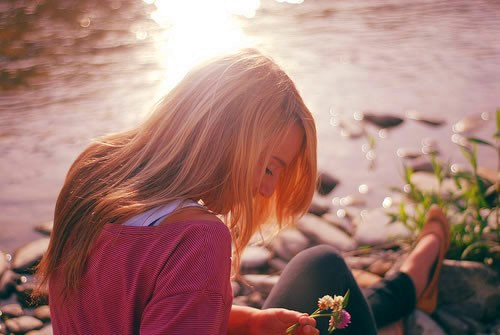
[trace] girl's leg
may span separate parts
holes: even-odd
[[[265,302],[263,308],[279,307],[302,312],[311,313],[317,308],[317,300],[324,295],[343,295],[350,288],[350,299],[346,309],[351,315],[351,323],[346,329],[334,331],[338,334],[376,334],[376,326],[370,309],[364,297],[353,276],[341,256],[331,246],[321,245],[304,250],[292,259],[283,272],[278,282]],[[323,334],[327,334],[328,324],[328,317],[317,318],[317,326]]]

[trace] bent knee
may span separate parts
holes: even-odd
[[[323,268],[329,268],[333,267],[338,269],[347,266],[342,256],[337,249],[332,246],[323,244],[322,245],[314,246],[303,251],[298,255],[307,259],[307,263],[313,266]]]

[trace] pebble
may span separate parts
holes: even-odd
[[[25,314],[22,308],[19,304],[7,304],[9,305],[5,305],[0,308],[0,314],[4,317],[12,318],[13,317],[19,317],[24,315]]]
[[[287,262],[280,258],[272,258],[269,262],[271,269],[281,273],[285,268],[287,264]]]
[[[22,273],[33,273],[33,266],[37,264],[41,259],[44,253],[47,249],[49,244],[50,238],[46,237],[45,238],[41,238],[34,241],[30,242],[16,250],[13,256],[12,263],[12,267],[15,272]]]
[[[8,269],[8,265],[7,254],[4,253],[0,251],[0,278]]]
[[[341,230],[331,225],[325,221],[317,217],[310,214],[307,214],[298,221],[298,228],[303,234],[317,243],[330,245],[342,251],[348,251],[356,248],[356,243],[345,233]]]
[[[51,324],[44,326],[43,328],[39,330],[35,330],[27,332],[25,335],[53,335],[53,329]]]
[[[378,258],[372,255],[368,255],[366,256],[348,256],[344,257],[345,261],[349,268],[354,269],[363,270],[365,269],[377,259]]]
[[[329,207],[327,206],[321,205],[316,202],[313,201],[308,210],[308,212],[317,216],[321,216],[329,211]]]
[[[381,258],[376,260],[370,265],[369,266],[367,270],[372,273],[378,275],[382,277],[390,270],[393,265],[393,262],[383,258]]]
[[[350,236],[354,234],[355,230],[355,226],[353,225],[352,220],[348,218],[345,216],[341,218],[339,218],[337,214],[329,213],[327,213],[322,216],[322,219],[340,229]]]
[[[411,175],[410,181],[414,184],[416,188],[423,192],[430,193],[434,193],[439,194],[444,196],[456,194],[461,192],[456,185],[455,181],[450,178],[445,178],[439,185],[439,181],[435,175],[431,173],[425,172],[416,172]]]
[[[319,194],[324,195],[328,195],[340,182],[338,179],[329,174],[325,172],[320,172],[318,178],[318,185],[317,190]]]
[[[249,274],[244,276],[244,280],[249,284],[260,292],[263,296],[267,296],[278,281],[279,277],[278,275],[256,274]]]
[[[20,276],[12,271],[11,270],[7,270],[0,278],[0,299],[5,299],[9,297],[15,290],[16,282],[16,280],[20,278]]]
[[[307,237],[297,229],[286,229],[281,232],[271,245],[272,248],[277,255],[284,260],[287,261],[291,260],[296,254],[308,247],[310,243]]]
[[[390,218],[383,209],[375,209],[371,210],[367,210],[366,214],[353,219],[357,228],[354,238],[359,245],[376,245],[384,243],[397,238],[407,238],[412,234],[402,223],[398,222],[390,223]]]
[[[380,128],[390,128],[398,126],[403,123],[404,119],[401,118],[397,116],[386,114],[385,114],[364,113],[363,116],[363,120],[372,124]]]
[[[396,152],[398,157],[406,159],[415,159],[421,157],[423,154],[421,150],[412,149],[410,148],[398,148]]]
[[[44,322],[47,322],[51,320],[50,309],[51,308],[47,305],[43,305],[43,306],[38,307],[34,310],[34,314],[33,315],[40,320]]]
[[[39,329],[43,327],[43,322],[31,316],[20,316],[22,317],[12,318],[5,321],[6,328],[13,333],[24,333],[32,330]]]
[[[339,123],[341,131],[341,136],[350,138],[351,139],[355,139],[365,135],[366,132],[363,126],[360,122],[354,120],[346,119],[342,119]]]
[[[35,231],[39,232],[46,235],[50,235],[53,229],[53,221],[49,221],[37,225],[34,227]]]
[[[357,283],[360,288],[367,288],[372,286],[379,282],[382,278],[381,277],[364,270],[352,269],[352,273]]]
[[[444,125],[447,122],[442,118],[422,114],[416,111],[411,110],[406,112],[406,117],[409,119],[423,123],[427,125],[433,126],[436,127]]]
[[[20,304],[25,307],[35,307],[48,304],[48,298],[47,294],[43,294],[37,299],[32,299],[32,294],[35,287],[35,282],[28,282],[18,285],[16,285],[16,289],[17,299]]]
[[[456,133],[469,133],[473,131],[478,129],[487,124],[487,123],[483,114],[485,113],[478,115],[473,115],[467,116],[462,119],[456,123],[452,126],[452,130]]]
[[[268,262],[271,257],[271,252],[263,247],[255,246],[251,246],[244,249],[241,258],[241,267],[246,270],[248,270],[260,268],[264,268],[268,266]]]

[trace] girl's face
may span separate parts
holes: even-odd
[[[259,165],[259,168],[256,174],[256,176],[264,175],[259,185],[257,185],[258,178],[256,178],[256,184],[254,187],[254,194],[258,193],[267,198],[272,196],[281,175],[293,160],[299,153],[304,137],[304,130],[296,123],[294,123],[285,137],[276,145],[271,153],[270,159],[266,166]]]

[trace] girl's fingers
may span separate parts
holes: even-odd
[[[299,324],[302,325],[309,325],[313,327],[317,326],[316,325],[316,320],[305,315],[299,317]]]
[[[319,330],[314,327],[310,325],[304,325],[306,326],[301,326],[299,333],[299,334],[306,335],[317,335],[319,334]]]

